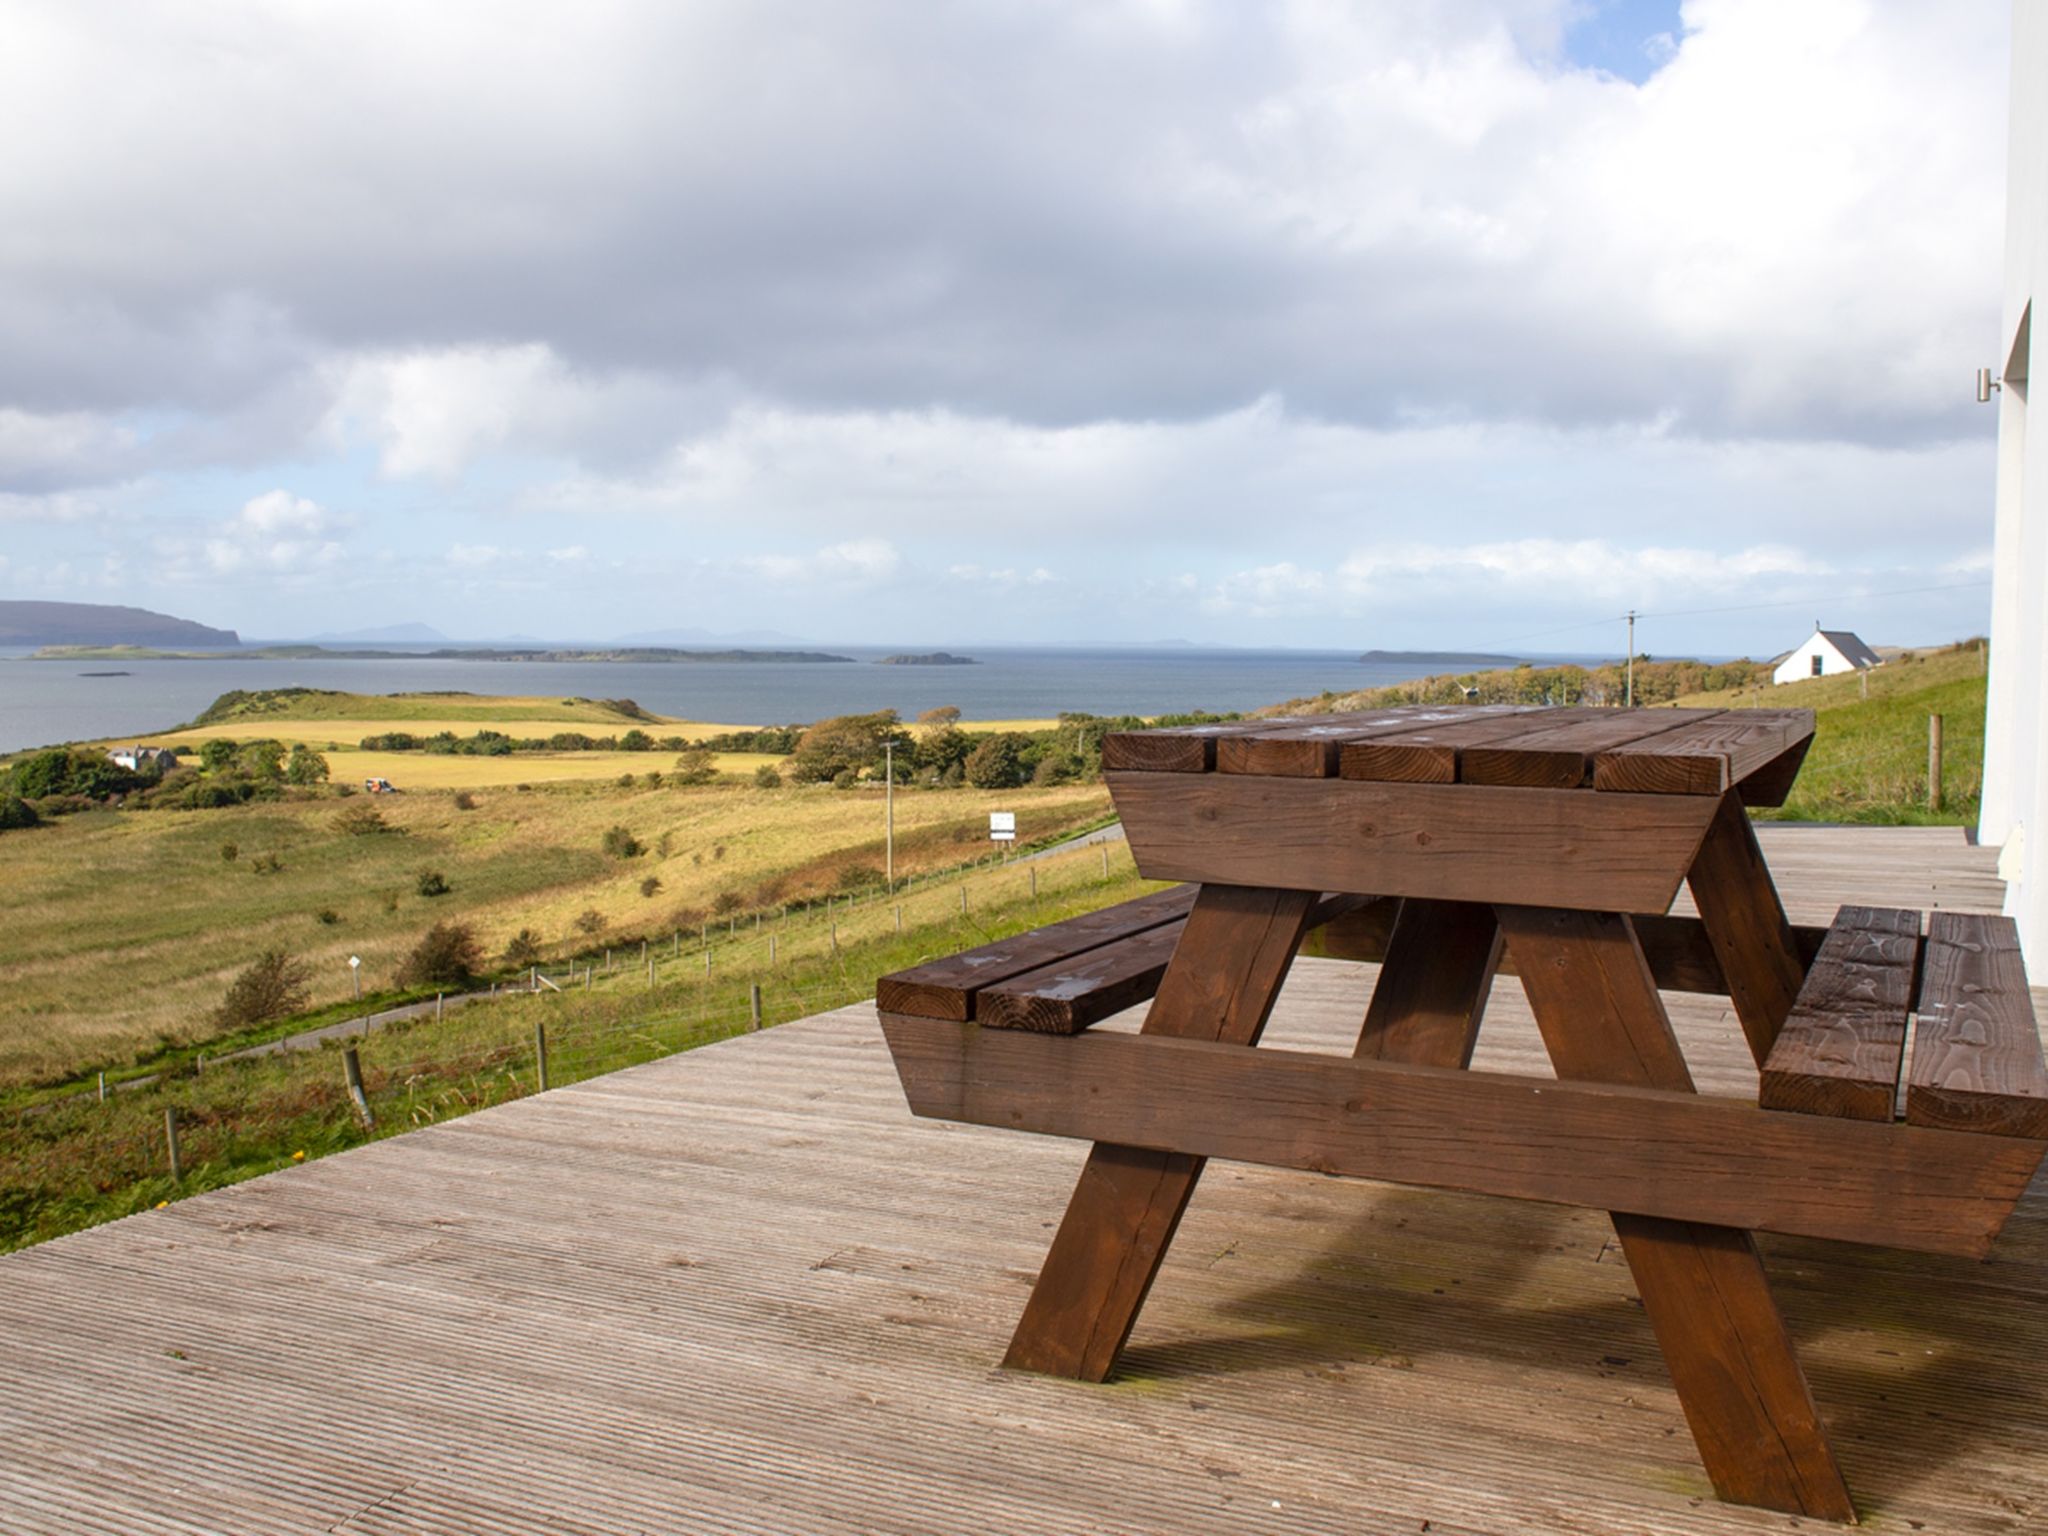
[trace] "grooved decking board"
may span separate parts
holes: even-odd
[[[1209,1167],[1114,1382],[1092,1387],[994,1370],[1084,1153],[1078,1144],[910,1118],[871,1010],[863,1005],[612,1074],[0,1258],[0,1528],[13,1536],[224,1532],[471,1536],[1002,1531],[1027,1536],[1108,1530],[1223,1536],[1420,1531],[1447,1536],[1756,1536],[1785,1522],[1712,1500],[1605,1217],[1570,1208],[1440,1194],[1222,1163]],[[2038,1179],[1984,1264],[1803,1240],[1764,1239],[1765,1262],[1872,1533],[2028,1536],[2048,1502],[2048,1180]],[[1994,858],[1950,829],[1763,827],[1759,831],[1794,922],[1826,924],[1842,903],[1997,910]],[[1265,1035],[1269,1045],[1346,1055],[1357,1037],[1375,967],[1299,960]],[[1754,1095],[1757,1075],[1724,1001],[1672,996],[1667,1003],[1702,1092]],[[1515,980],[1496,982],[1475,1066],[1541,1073],[1543,1055]],[[507,1003],[506,1039],[531,1038],[524,1004]]]
[[[1918,977],[1920,913],[1899,909],[1852,906],[1842,908],[1811,964],[1791,1012],[1772,1047],[1762,1073],[1760,1101],[1766,1108],[1888,1122],[1893,1120],[1908,1020]]]
[[[1713,714],[1643,740],[1622,744],[1596,754],[1592,781],[1596,789],[1631,792],[1718,795],[1794,751],[1803,752],[1816,727],[1812,710],[1745,710]]]

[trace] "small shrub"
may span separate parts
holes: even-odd
[[[514,786],[516,792],[523,793],[530,793],[533,786],[529,783],[519,783]]]
[[[629,772],[621,775],[617,781],[618,788],[626,789],[633,788],[636,782],[635,775]]]
[[[624,825],[614,825],[605,832],[602,842],[603,851],[609,856],[623,860],[635,858],[644,852],[644,847]]]
[[[41,819],[33,806],[18,796],[0,796],[0,831],[29,828],[38,825]]]
[[[644,776],[645,783],[651,788],[660,788],[664,780],[664,774],[659,770],[649,770]]]
[[[674,776],[676,783],[687,785],[700,785],[712,782],[716,776],[715,756],[710,750],[702,748],[690,748],[676,758]]]
[[[832,777],[831,782],[835,788],[845,790],[853,788],[858,782],[859,775],[855,768],[848,767],[841,770]]]
[[[505,967],[512,969],[525,969],[538,963],[542,947],[540,938],[532,929],[522,927],[508,942],[503,957]]]
[[[603,931],[607,925],[607,918],[595,908],[586,910],[575,919],[574,927],[583,934],[593,936]]]
[[[401,987],[424,985],[462,986],[473,981],[483,965],[483,950],[472,929],[465,924],[442,922],[433,925],[420,939],[400,966],[396,979]]]
[[[283,951],[265,951],[234,980],[212,1018],[216,1028],[224,1032],[242,1029],[303,1010],[310,999],[308,966]]]
[[[280,858],[275,853],[265,853],[256,856],[249,865],[252,872],[260,876],[270,875],[280,872],[283,867]]]
[[[476,809],[478,802],[473,794],[466,790],[456,792],[453,798],[454,807],[461,811],[472,811]]]
[[[340,916],[333,908],[321,908],[314,914],[316,922],[322,925],[331,926],[340,923]]]
[[[713,914],[722,916],[737,912],[744,903],[744,899],[737,891],[727,890],[719,893],[714,899],[712,906]]]
[[[837,887],[842,894],[859,892],[883,884],[883,872],[873,866],[860,863],[849,863],[840,868],[837,878]]]
[[[659,856],[666,859],[672,851],[673,839],[672,833],[664,831],[657,840],[656,848]]]
[[[753,782],[757,788],[768,790],[779,789],[783,784],[783,778],[775,766],[771,764],[762,764],[754,771]]]
[[[348,836],[367,836],[392,831],[391,825],[378,808],[371,804],[345,806],[333,819],[332,824],[336,831]]]
[[[441,871],[434,869],[420,871],[416,881],[416,890],[418,895],[430,898],[448,894],[451,887]]]
[[[725,845],[720,844],[713,847],[712,854],[713,862],[718,862],[724,859],[727,851]]]
[[[651,898],[659,893],[663,888],[663,883],[658,876],[650,875],[641,880],[639,884],[640,895],[645,898]]]
[[[237,844],[231,841],[225,841],[220,844],[219,853],[222,862],[231,864],[237,861],[239,857],[239,849]]]

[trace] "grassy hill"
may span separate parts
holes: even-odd
[[[1972,641],[1951,647],[1903,654],[1867,674],[1803,680],[1788,684],[1693,694],[1676,702],[1686,708],[1813,708],[1816,713],[1816,738],[1791,797],[1782,809],[1757,813],[1769,819],[1975,826],[1980,800],[1986,689],[1984,643]],[[1943,803],[1938,809],[1927,806],[1928,716],[1943,716]]]

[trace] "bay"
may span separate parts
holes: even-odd
[[[1358,652],[1189,648],[975,648],[973,666],[877,665],[882,648],[825,646],[853,663],[507,662],[406,657],[327,659],[29,661],[25,651],[0,652],[0,751],[121,735],[147,740],[196,717],[223,692],[301,687],[368,693],[447,691],[568,698],[630,698],[658,714],[722,724],[803,724],[836,714],[895,708],[907,720],[932,707],[954,704],[969,720],[1041,718],[1072,710],[1104,715],[1247,710],[1317,693],[1380,686],[1455,669],[1439,660],[1359,659]]]

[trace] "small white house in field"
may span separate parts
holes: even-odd
[[[160,775],[177,766],[176,754],[166,749],[140,745],[111,749],[107,755],[115,764],[132,772]]]
[[[1881,665],[1881,659],[1853,633],[1845,631],[1827,631],[1817,626],[1813,635],[1778,664],[1773,675],[1774,684],[1783,684],[1811,677],[1829,676],[1865,670]]]

